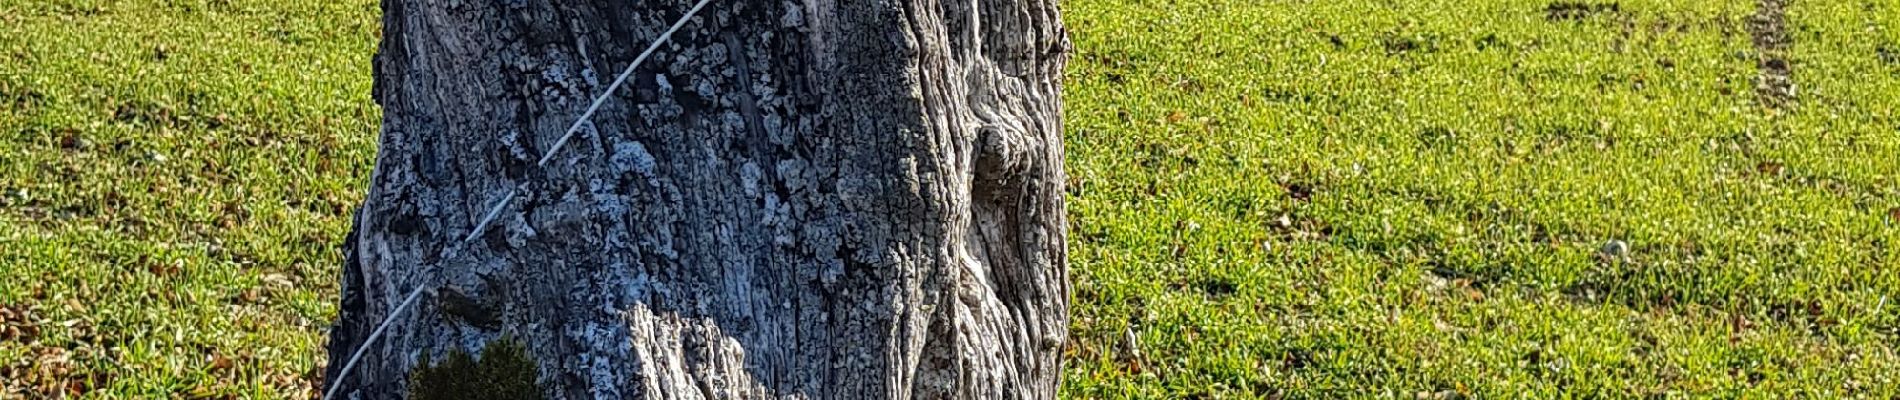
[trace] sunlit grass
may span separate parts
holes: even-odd
[[[32,392],[89,390],[92,398],[162,398],[175,394],[208,397],[286,397],[306,393],[322,356],[321,338],[333,314],[339,242],[366,180],[378,112],[368,97],[369,65],[377,28],[375,2],[175,1],[0,1],[0,305],[35,316],[38,334],[0,342],[0,371],[22,375],[1,378],[5,385]]]
[[[1064,393],[1073,397],[1309,397],[1467,394],[1485,397],[1552,397],[1560,393],[1637,397],[1657,395],[1892,395],[1896,313],[1874,307],[1900,287],[1892,208],[1900,205],[1900,126],[1893,113],[1900,67],[1879,60],[1875,48],[1891,41],[1896,4],[1794,1],[1789,17],[1801,103],[1791,110],[1764,110],[1755,99],[1756,53],[1744,23],[1756,2],[1626,2],[1556,17],[1547,2],[1272,2],[1073,1],[1066,10],[1078,47],[1067,90],[1077,320]],[[1598,249],[1613,239],[1631,244],[1628,260],[1600,258]],[[1132,330],[1142,357],[1133,357],[1125,339]]]

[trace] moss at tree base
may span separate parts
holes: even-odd
[[[478,359],[463,351],[455,350],[439,363],[432,362],[427,355],[419,362],[421,366],[411,372],[409,398],[416,400],[540,400],[545,398],[536,383],[538,368],[522,346],[511,339],[504,338],[487,344]]]

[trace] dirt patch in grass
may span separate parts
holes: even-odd
[[[30,112],[46,104],[48,100],[44,94],[29,87],[16,86],[0,80],[0,106],[6,106],[17,112]]]
[[[1759,0],[1756,13],[1749,17],[1747,24],[1757,56],[1758,74],[1756,89],[1758,101],[1765,107],[1779,109],[1792,105],[1796,96],[1793,78],[1793,71],[1788,56],[1793,43],[1791,35],[1787,32],[1784,7],[1786,0]]]
[[[1427,148],[1444,151],[1453,151],[1458,149],[1461,144],[1461,137],[1453,130],[1440,126],[1432,126],[1422,129],[1416,133],[1415,137],[1422,146]]]
[[[1544,11],[1548,21],[1577,21],[1603,15],[1621,14],[1622,10],[1620,3],[1602,3],[1580,2],[1561,1],[1547,4]]]
[[[19,352],[16,359],[0,360],[0,398],[61,398],[78,397],[105,387],[115,378],[100,366],[116,365],[107,349],[121,342],[101,332],[87,319],[53,320],[34,307],[0,304],[0,349],[11,347]],[[48,331],[57,331],[59,338],[49,338]]]
[[[1194,289],[1198,291],[1210,299],[1222,299],[1233,295],[1239,291],[1239,285],[1231,279],[1220,277],[1204,277],[1193,284]]]

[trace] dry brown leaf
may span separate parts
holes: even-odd
[[[1777,176],[1781,175],[1785,167],[1783,164],[1771,161],[1763,161],[1758,164],[1757,167],[1758,172],[1767,175]]]
[[[284,274],[278,273],[271,273],[260,276],[260,280],[264,283],[274,286],[279,286],[288,288],[296,285],[293,279]]]
[[[229,370],[235,367],[235,362],[228,357],[218,354],[209,355],[209,367],[214,370]]]

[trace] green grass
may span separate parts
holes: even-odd
[[[1900,203],[1900,65],[1880,61],[1876,47],[1900,42],[1900,4],[1798,0],[1788,14],[1802,105],[1786,113],[1756,106],[1754,50],[1744,23],[1755,1],[1622,1],[1619,10],[1572,21],[1548,19],[1544,3],[1513,1],[1103,1],[1068,2],[1078,53],[1067,89],[1077,334],[1063,392],[1074,397],[1319,397],[1456,392],[1484,397],[1641,396],[1894,396],[1896,312],[1874,307],[1900,287],[1900,232],[1886,214]],[[1593,253],[1609,240],[1627,240],[1633,249],[1629,262],[1601,262]],[[1130,358],[1122,343],[1132,324],[1143,358]]]
[[[46,321],[30,339],[0,338],[0,372],[39,377],[0,376],[0,385],[38,391],[41,385],[89,390],[98,398],[163,398],[173,393],[196,397],[282,397],[307,393],[322,355],[322,336],[334,314],[339,245],[368,177],[379,113],[368,95],[378,12],[374,2],[0,0],[0,305]]]
[[[1900,208],[1900,4],[1889,0],[1798,0],[1787,8],[1798,106],[1766,110],[1755,99],[1756,56],[1745,25],[1756,1],[1621,1],[1616,11],[1552,20],[1543,1],[1418,1],[1074,0],[1064,8],[1077,47],[1066,89],[1075,320],[1062,393],[1070,398],[1333,398],[1465,394],[1481,397],[1895,397],[1900,386]],[[47,321],[28,336],[0,336],[0,382],[36,391],[40,383],[82,389],[92,398],[309,396],[336,290],[337,247],[367,179],[379,113],[369,98],[369,65],[378,33],[375,2],[0,0],[0,310]],[[1611,239],[1630,243],[1628,260],[1602,260],[1596,250]]]

